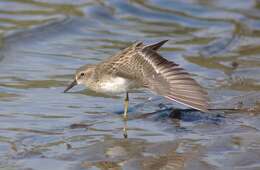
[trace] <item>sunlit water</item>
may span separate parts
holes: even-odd
[[[260,169],[260,101],[260,2],[256,0],[220,0],[216,1],[198,0],[180,1],[162,0],[102,1],[80,0],[76,1],[62,0],[0,0],[0,169],[34,169],[38,170],[55,169],[177,169]],[[155,42],[169,38],[169,42],[159,51],[163,56],[176,62],[192,73],[195,79],[208,90],[212,108],[236,108],[238,111],[215,111],[205,113],[183,110],[179,115],[169,109],[183,107],[146,91],[139,91],[130,95],[130,109],[128,126],[128,139],[124,139],[122,130],[125,125],[120,114],[123,110],[123,95],[112,97],[94,93],[80,87],[73,89],[71,93],[62,93],[67,84],[71,81],[76,68],[86,63],[96,63],[113,54],[135,41]]]

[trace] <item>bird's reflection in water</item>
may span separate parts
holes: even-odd
[[[155,115],[159,117],[155,119],[161,119],[163,117],[172,119],[173,122],[175,127],[178,128],[180,127],[181,113],[178,109],[178,111],[174,111],[176,110],[172,108],[167,108],[169,109],[158,110],[154,112],[145,113],[138,115],[136,115],[127,120],[124,120],[123,132],[123,136],[126,140],[128,137],[128,121],[130,121],[134,119],[144,119],[149,117],[153,117],[151,116]],[[168,112],[173,112],[173,114],[171,113]]]
[[[128,126],[127,125],[127,121],[124,121],[123,134],[123,136],[126,140],[128,137],[128,133],[127,132]]]
[[[196,122],[196,121],[208,123],[217,124],[221,123],[225,117],[222,115],[226,112],[231,110],[229,109],[210,109],[210,113],[203,113],[194,109],[188,109],[190,108],[184,109],[180,109],[167,106],[161,103],[160,102],[159,107],[160,109],[154,112],[136,114],[130,117],[129,121],[136,119],[144,119],[151,118],[155,121],[159,121],[167,119],[171,120],[173,124],[176,128],[182,128],[181,123],[182,121],[187,122]],[[128,128],[127,121],[124,121],[123,133],[124,138],[128,138],[129,137],[127,132]],[[133,110],[130,112],[134,112],[135,108],[130,109]],[[137,106],[140,107],[140,104]]]

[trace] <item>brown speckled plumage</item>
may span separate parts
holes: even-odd
[[[167,98],[199,110],[203,111],[207,111],[208,108],[207,95],[200,85],[182,68],[177,64],[164,58],[157,53],[157,50],[168,40],[165,40],[158,43],[150,45],[145,45],[142,43],[135,43],[117,54],[96,65],[92,67],[91,78],[96,81],[92,81],[92,84],[88,82],[88,86],[93,86],[97,86],[96,83],[102,81],[108,77],[119,77],[132,83],[133,84],[127,88],[135,88],[142,87],[147,88],[154,92]],[[93,89],[99,91],[96,87]],[[88,67],[86,65],[85,71]],[[83,68],[79,70],[84,70]]]

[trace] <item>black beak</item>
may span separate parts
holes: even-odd
[[[64,90],[64,94],[65,93],[76,85],[77,85],[77,81],[75,80]]]

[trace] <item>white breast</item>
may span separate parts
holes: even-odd
[[[130,85],[130,84],[129,80],[119,77],[113,77],[115,78],[111,78],[107,80],[105,80],[101,82],[100,83],[99,89],[101,92],[108,93],[120,93],[125,92],[129,89]]]

